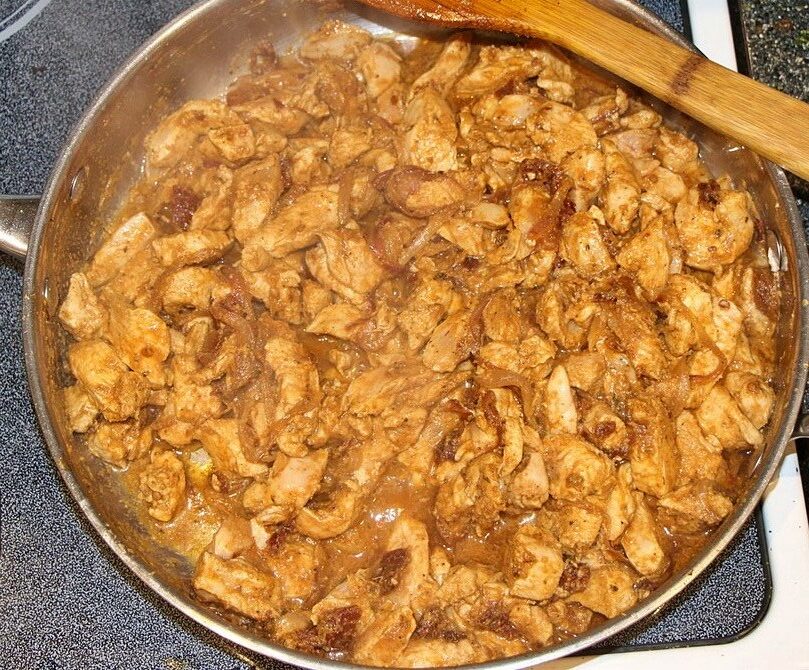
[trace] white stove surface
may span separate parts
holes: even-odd
[[[543,670],[560,670],[574,668],[585,670],[686,670],[708,668],[712,670],[765,669],[780,670],[809,670],[809,633],[807,629],[809,597],[809,529],[797,456],[791,444],[778,475],[764,497],[763,514],[773,585],[771,604],[761,623],[749,634],[734,642],[725,644],[608,654],[564,659],[542,665]],[[712,60],[734,70],[737,66],[728,7],[726,0],[688,0],[688,8],[695,45]]]

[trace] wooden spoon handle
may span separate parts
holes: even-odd
[[[582,0],[415,0],[409,3],[411,16],[450,24],[489,28],[538,37],[560,45],[647,91],[712,128],[734,139],[804,178],[809,179],[809,105],[744,76],[727,69],[675,44],[616,17]],[[394,0],[370,0],[379,7]]]

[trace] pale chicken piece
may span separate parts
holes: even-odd
[[[301,292],[302,274],[301,264],[295,261],[291,255],[281,259],[275,259],[263,270],[256,272],[241,272],[243,279],[251,295],[263,303],[272,317],[297,325],[303,321],[302,296]]]
[[[680,133],[660,126],[657,144],[655,148],[655,154],[664,167],[676,173],[687,175],[699,170],[698,158],[699,148],[695,143]]]
[[[114,305],[110,313],[109,328],[109,339],[123,361],[133,370],[144,376],[152,388],[160,388],[165,385],[166,376],[163,364],[170,352],[170,337],[169,330],[165,322],[153,312],[144,308],[131,309],[123,305]]]
[[[761,429],[769,420],[775,400],[775,395],[772,387],[759,376],[743,372],[728,372],[724,379],[725,386],[736,401],[739,407],[745,415],[757,429]]]
[[[173,452],[153,449],[150,456],[150,462],[140,477],[140,496],[146,502],[149,515],[160,522],[169,522],[174,518],[185,502],[186,481],[185,470],[182,462]]]
[[[635,579],[629,569],[616,564],[591,569],[590,578],[584,590],[569,596],[568,601],[576,602],[608,618],[614,617],[626,611],[636,604],[638,597],[634,588]]]
[[[715,480],[725,466],[721,446],[717,439],[709,439],[702,431],[696,418],[692,412],[687,411],[680,413],[675,422],[677,447],[680,458],[678,484],[684,484],[702,479]]]
[[[558,364],[552,371],[545,389],[545,410],[549,433],[563,433],[576,435],[578,425],[578,416],[575,401],[567,373],[564,366]]]
[[[580,553],[594,544],[602,527],[603,519],[602,512],[596,506],[585,503],[570,503],[566,502],[546,505],[537,514],[537,523],[558,539],[563,551],[567,553]]]
[[[214,230],[190,230],[183,232],[155,239],[152,244],[158,259],[164,267],[193,264],[201,262],[210,263],[220,258],[231,244],[231,239],[226,232]]]
[[[606,361],[603,353],[587,351],[583,352],[571,352],[564,360],[564,366],[568,375],[570,386],[586,391],[594,391],[601,386],[606,369]]]
[[[242,254],[242,264],[245,269],[252,272],[264,269],[270,262],[272,258],[281,258],[291,252],[314,245],[318,239],[318,235],[339,226],[338,209],[338,196],[336,186],[314,187],[300,196],[292,203],[282,209],[275,217],[268,221],[246,241]]]
[[[622,234],[628,232],[636,219],[640,205],[641,190],[630,164],[617,148],[613,142],[604,139],[602,146],[605,155],[606,175],[606,184],[600,195],[600,200],[607,224],[617,233]]]
[[[745,192],[732,190],[713,181],[690,189],[687,196],[678,203],[675,212],[675,221],[680,240],[686,252],[685,263],[694,268],[716,272],[737,259],[749,246],[752,240],[755,226],[749,209],[749,195]]]
[[[235,164],[248,160],[255,154],[256,148],[255,136],[250,126],[244,123],[211,129],[207,134],[208,138],[225,160]]]
[[[489,229],[500,229],[508,227],[510,223],[510,218],[506,207],[500,204],[483,201],[477,204],[469,211],[468,216],[471,222]]]
[[[328,449],[322,449],[311,452],[303,457],[290,457],[282,453],[277,455],[267,482],[268,491],[272,498],[274,504],[296,508],[303,507],[315,493],[318,489],[325,470],[328,457]]]
[[[521,338],[522,331],[521,318],[518,311],[519,299],[514,289],[504,289],[494,294],[484,307],[482,313],[484,332],[490,339],[496,341],[518,343]]]
[[[305,328],[306,332],[328,335],[350,341],[356,336],[358,328],[368,319],[369,315],[366,310],[348,303],[336,303],[327,305],[317,313],[310,323]]]
[[[215,300],[222,298],[230,291],[222,277],[215,271],[208,268],[196,266],[188,266],[169,273],[164,277],[155,292],[164,311],[172,315],[177,314],[189,308],[194,308],[201,311],[208,309]]]
[[[88,394],[80,384],[75,384],[64,389],[62,394],[65,412],[70,430],[76,433],[83,433],[87,432],[94,422],[99,413],[99,409]]]
[[[228,516],[223,521],[216,532],[212,541],[211,552],[221,559],[232,559],[248,550],[254,543],[250,528],[250,523],[245,519],[234,516]]]
[[[229,477],[256,477],[265,474],[268,470],[267,464],[250,461],[245,453],[239,436],[238,423],[236,419],[225,418],[217,419],[207,419],[201,427],[196,430],[196,436],[213,461],[215,471]]]
[[[438,531],[445,540],[453,542],[468,534],[484,537],[494,525],[505,506],[503,486],[499,476],[501,460],[498,454],[487,453],[471,461],[457,477],[442,484],[438,489],[434,506],[434,513]]]
[[[632,238],[619,252],[616,259],[620,267],[634,274],[637,282],[643,289],[646,297],[650,300],[656,300],[667,284],[671,259],[664,227],[664,222],[662,218],[658,217],[636,234]]]
[[[310,319],[314,319],[319,312],[332,303],[333,294],[330,290],[323,287],[316,281],[308,279],[304,279],[301,283],[301,299],[304,316]]]
[[[304,535],[317,540],[335,537],[346,531],[353,521],[360,495],[358,491],[348,486],[341,486],[324,501],[319,501],[316,506],[309,505],[303,508],[298,514],[295,520],[297,530]]]
[[[645,161],[650,160],[658,139],[658,133],[656,129],[652,128],[633,128],[611,134],[605,140],[612,142],[621,154],[628,159],[634,161],[641,160]],[[655,161],[655,166],[659,165],[659,161]]]
[[[574,187],[569,194],[578,212],[585,211],[593,204],[594,200],[602,188],[606,178],[606,163],[604,155],[597,147],[586,146],[576,150],[563,159],[560,166],[565,173],[574,181]]]
[[[424,349],[423,356],[423,363],[430,369],[436,372],[450,372],[471,355],[476,343],[471,311],[461,310],[446,317],[433,331]]]
[[[562,104],[548,100],[544,102],[538,113],[530,117],[526,125],[529,135],[533,141],[540,145],[550,161],[559,164],[568,156],[580,149],[587,147],[594,147],[597,143],[597,136],[592,125],[582,113]],[[607,153],[607,163],[608,187],[611,170],[609,156]]]
[[[589,210],[575,213],[563,224],[560,251],[560,255],[571,264],[582,277],[591,278],[615,268],[615,262],[602,236],[601,229],[605,222],[603,212],[593,205]]]
[[[606,538],[613,543],[620,538],[630,523],[635,512],[636,503],[632,488],[632,469],[630,463],[624,463],[618,469],[616,483],[614,487],[607,498],[604,510],[604,527]]]
[[[401,655],[407,646],[417,625],[411,609],[407,607],[386,607],[358,637],[354,643],[353,649],[352,660],[357,663],[378,666],[388,666],[397,665]]]
[[[371,128],[367,126],[353,126],[338,128],[331,137],[328,150],[328,161],[334,170],[343,169],[359,159],[373,147],[373,136]]]
[[[102,298],[106,301],[110,296],[127,301],[138,307],[148,307],[152,300],[152,289],[165,270],[160,264],[152,248],[149,244],[132,257],[113,278],[101,288]]]
[[[332,172],[330,163],[326,160],[329,152],[329,142],[325,140],[313,139],[296,142],[298,147],[291,159],[291,165],[289,169],[289,177],[293,186],[308,186],[314,184],[321,184],[330,181]]]
[[[381,414],[390,407],[395,407],[397,403],[403,404],[409,400],[418,404],[434,402],[449,384],[454,385],[462,380],[453,383],[448,375],[434,372],[419,365],[402,365],[395,363],[373,368],[361,374],[353,380],[343,396],[343,406],[345,410],[359,417],[376,416]]]
[[[398,323],[407,335],[409,347],[413,350],[418,350],[427,340],[450,309],[461,307],[461,298],[453,289],[452,285],[449,281],[430,277],[420,281],[410,299],[398,316]]]
[[[231,192],[233,181],[233,171],[226,167],[221,165],[216,168],[202,172],[199,179],[195,181],[191,197],[203,197],[191,215],[191,219],[187,226],[181,220],[173,226],[194,231],[208,230],[213,231],[225,231],[231,226]],[[189,197],[186,193],[185,198],[181,198],[180,202],[173,205],[185,204],[184,200]],[[176,199],[173,194],[170,204]]]
[[[635,511],[631,521],[621,537],[621,544],[631,565],[641,574],[646,576],[660,574],[668,566],[668,558],[659,538],[663,531],[658,527],[642,493],[637,492],[633,494],[635,501]]]
[[[523,602],[514,605],[509,609],[508,618],[519,631],[530,645],[547,645],[550,641],[554,630],[553,625],[544,609],[539,606]]]
[[[471,71],[464,75],[455,85],[455,94],[459,97],[476,97],[496,91],[512,81],[519,79],[524,80],[542,74],[545,79],[557,81],[572,81],[571,68],[559,54],[550,47],[543,45],[528,47],[506,45],[502,46],[486,45],[480,49],[477,61]]]
[[[102,336],[106,329],[108,317],[108,311],[95,294],[86,276],[81,273],[74,273],[70,278],[67,294],[59,309],[58,315],[60,321],[67,331],[77,340],[84,340]]]
[[[382,267],[360,231],[345,228],[338,230],[319,233],[320,245],[307,252],[306,263],[312,275],[323,285],[353,304],[360,306],[367,302],[368,294],[384,279],[384,271]]]
[[[503,454],[500,472],[503,477],[512,473],[522,460],[525,441],[524,434],[526,430],[524,423],[522,407],[512,391],[505,389],[495,389],[488,391],[494,397],[494,408],[498,417],[497,426],[493,426],[501,442]]]
[[[318,571],[321,570],[325,557],[322,547],[311,540],[297,536],[286,538],[269,561],[273,575],[280,590],[280,597],[287,601],[292,601],[296,603],[307,600],[316,592]]]
[[[636,373],[657,380],[664,376],[667,370],[667,358],[656,329],[653,315],[645,304],[628,301],[619,307],[608,308],[608,324],[610,329],[617,337],[621,346],[628,357]]]
[[[424,609],[432,597],[435,585],[430,573],[429,533],[424,523],[403,514],[392,525],[381,567],[380,584],[384,597],[399,607],[409,607],[418,612]],[[385,556],[389,557],[386,564]]]
[[[508,543],[504,558],[504,576],[512,594],[519,597],[540,601],[549,598],[554,594],[564,569],[564,561],[557,541],[551,534],[535,526],[525,525],[520,527]]]
[[[705,434],[715,437],[724,449],[734,449],[743,450],[761,446],[764,441],[762,435],[756,427],[742,411],[734,398],[728,391],[725,386],[720,384],[713,387],[703,402],[695,411],[696,419]]]
[[[592,443],[607,454],[614,457],[625,457],[628,452],[628,436],[625,423],[606,403],[596,402],[585,412],[582,423],[584,433]]]
[[[258,230],[272,211],[284,188],[279,159],[273,154],[262,160],[252,162],[236,171],[233,178],[232,226],[234,235],[238,241],[244,244],[254,231]]]
[[[401,80],[401,58],[390,45],[375,40],[366,48],[361,51],[357,59],[357,65],[364,79],[367,92],[370,97],[376,99]]]
[[[107,420],[112,422],[123,421],[134,416],[147,401],[149,393],[148,384],[140,375],[130,370],[110,345],[100,340],[88,340],[71,345],[68,354],[68,361],[72,373]]]
[[[467,33],[460,33],[452,36],[445,44],[441,52],[431,67],[417,78],[412,84],[408,93],[408,100],[412,99],[418,92],[426,88],[431,87],[443,96],[447,95],[463,71],[471,53],[471,35]]]
[[[487,365],[524,375],[530,379],[535,380],[543,379],[548,375],[550,363],[556,352],[555,347],[545,338],[538,333],[521,340],[519,344],[499,342],[490,342],[482,346],[477,355],[479,361]]]
[[[488,249],[487,239],[483,229],[464,218],[458,217],[446,217],[441,213],[433,216],[444,218],[446,222],[437,230],[440,236],[464,251],[469,257],[483,257]]]
[[[405,164],[414,165],[429,171],[440,172],[457,169],[458,165],[456,143],[458,133],[454,115],[445,99],[437,92],[431,88],[426,88],[413,97],[406,107],[403,121],[406,129],[402,141],[402,154]]]
[[[293,136],[300,132],[309,121],[311,117],[304,111],[284,104],[271,94],[233,106],[233,110],[246,120],[255,126],[268,125],[272,131],[260,139],[257,149],[261,149],[261,140],[270,145],[269,150],[279,145],[283,145],[283,141],[279,141],[279,136],[285,140],[284,136]]]
[[[193,581],[194,588],[199,595],[213,600],[238,613],[259,621],[266,621],[278,615],[278,602],[277,585],[272,576],[255,568],[243,558],[223,559],[206,551],[199,559]]]
[[[97,287],[109,281],[114,277],[140,252],[147,247],[155,237],[157,232],[150,220],[144,213],[138,213],[121,223],[95,253],[85,274],[91,286]]]
[[[540,111],[543,105],[539,98],[521,94],[508,94],[498,98],[494,95],[484,97],[475,107],[483,119],[490,122],[499,129],[508,130],[524,127],[528,119]]]
[[[384,175],[383,193],[388,203],[407,216],[415,218],[427,218],[437,213],[448,214],[469,199],[470,194],[466,188],[450,174],[437,173],[412,165],[396,168]],[[405,264],[411,257],[403,253],[398,260],[401,265]],[[440,218],[432,220],[440,225],[445,219]]]
[[[136,425],[129,423],[100,423],[94,432],[89,435],[87,442],[88,449],[93,455],[116,467],[124,467],[127,462],[136,460],[147,453],[152,443],[152,432],[151,428],[141,429]]]
[[[304,58],[316,60],[333,58],[340,60],[355,60],[363,50],[371,44],[372,40],[371,34],[355,25],[336,20],[331,20],[322,24],[318,29],[307,36],[299,50],[299,54]]]
[[[558,434],[545,437],[542,448],[549,479],[550,496],[558,500],[580,501],[591,495],[600,495],[608,492],[613,487],[615,480],[615,467],[609,458],[586,441],[576,436],[564,434]]]
[[[192,148],[198,138],[212,131],[226,127],[242,125],[242,119],[231,109],[220,100],[191,100],[163,120],[145,141],[149,166],[157,168],[170,168],[179,162]]]
[[[540,452],[536,451],[526,455],[524,466],[516,471],[508,487],[507,497],[510,504],[523,509],[539,509],[549,498],[549,481],[543,457]]]
[[[677,481],[679,462],[674,429],[665,409],[658,399],[636,399],[630,399],[628,407],[631,420],[628,425],[629,439],[629,457],[632,468],[634,487],[643,492],[659,498],[673,489]]]
[[[661,498],[658,504],[662,507],[697,520],[709,528],[717,526],[733,510],[733,501],[729,498],[715,489],[711,481],[701,480],[680,488]]]

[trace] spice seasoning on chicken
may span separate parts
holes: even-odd
[[[329,21],[288,55],[264,45],[222,99],[190,101],[166,118],[146,140],[146,174],[90,263],[72,277],[58,315],[72,339],[65,357],[75,383],[64,390],[65,417],[86,448],[129,481],[143,517],[175,549],[197,560],[193,591],[226,615],[246,618],[279,643],[311,653],[370,665],[412,667],[481,662],[552,644],[628,610],[687,561],[731,510],[740,485],[740,462],[761,448],[774,400],[771,380],[779,289],[766,261],[754,207],[747,193],[725,176],[710,176],[693,141],[665,125],[657,111],[543,44],[483,44],[464,33],[408,51],[353,26]]]

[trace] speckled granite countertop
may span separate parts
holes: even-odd
[[[38,669],[121,669],[220,670],[273,666],[214,638],[156,598],[129,573],[95,535],[67,495],[41,443],[26,389],[19,332],[21,265],[0,256],[0,497],[0,662],[3,668]],[[0,193],[39,193],[61,142],[94,93],[125,56],[190,2],[183,0],[5,0],[0,0]],[[654,621],[627,633],[616,644],[667,644],[741,634],[767,606],[768,586],[757,525],[751,523],[723,557],[686,593]],[[751,33],[753,75],[806,99],[809,88],[806,67],[809,21],[809,4],[771,0],[743,0],[740,10]],[[679,0],[645,0],[645,4],[682,29]],[[15,19],[44,6],[40,14],[16,34],[3,41],[15,22],[2,20],[21,7]]]

